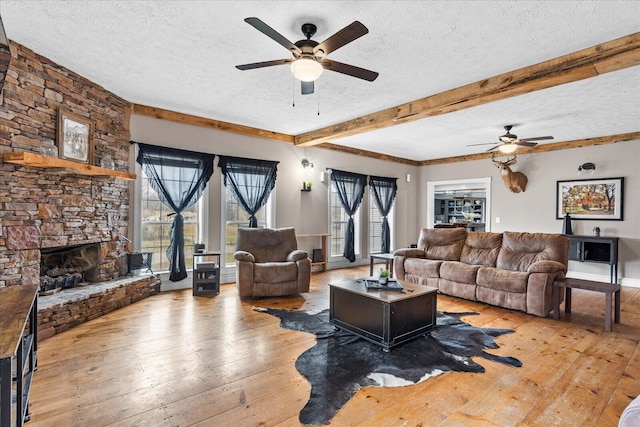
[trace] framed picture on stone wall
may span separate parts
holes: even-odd
[[[60,159],[61,158],[91,165],[93,164],[93,134],[94,130],[93,122],[86,118],[64,109],[60,108],[58,112],[57,141]]]

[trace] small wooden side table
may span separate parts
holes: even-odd
[[[370,276],[373,276],[374,259],[381,259],[385,261],[385,268],[389,269],[391,274],[390,277],[393,278],[393,273],[394,255],[389,253],[382,253],[378,254],[370,254]]]
[[[565,313],[571,313],[571,288],[594,291],[605,293],[605,331],[612,331],[612,294],[614,297],[614,319],[615,323],[620,323],[620,293],[621,287],[619,284],[599,282],[572,278],[567,278],[554,282],[553,296],[552,300],[553,306],[554,319],[559,319],[559,304],[561,288],[565,288]]]

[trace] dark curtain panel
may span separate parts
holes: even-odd
[[[175,212],[175,216],[170,232],[169,246],[166,251],[170,267],[170,281],[178,281],[187,277],[184,250],[184,221],[181,212],[195,204],[201,196],[213,172],[215,155],[138,143],[139,149],[137,160],[150,181],[150,185],[157,193],[161,201]]]
[[[369,184],[373,193],[375,202],[380,213],[383,217],[381,239],[382,237],[381,252],[384,253],[390,253],[391,237],[390,229],[387,217],[393,205],[397,190],[397,178],[391,178],[371,176],[369,178]]]
[[[231,190],[239,204],[250,216],[249,223],[249,228],[257,228],[258,222],[255,216],[259,209],[267,203],[269,196],[275,185],[277,173],[277,161],[270,161],[224,156],[219,156],[219,166],[224,176],[224,183],[225,187]]]
[[[344,251],[343,256],[351,262],[355,262],[354,238],[355,234],[354,229],[354,223],[353,216],[360,205],[362,200],[366,183],[366,175],[336,170],[331,170],[331,179],[336,187],[341,203],[343,207],[349,216],[345,238]]]

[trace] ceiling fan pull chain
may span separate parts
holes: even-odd
[[[296,84],[296,80],[297,79],[293,78],[293,86],[292,84],[293,90],[293,96],[292,94],[293,103],[292,107],[296,108],[295,107],[295,100]]]
[[[319,91],[316,92],[317,96],[317,114],[319,117],[320,113],[320,106]]]

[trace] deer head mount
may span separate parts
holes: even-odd
[[[516,163],[516,156],[509,158],[505,161],[499,161],[495,160],[495,152],[492,156],[492,161],[500,171],[500,174],[505,184],[505,186],[515,193],[524,192],[528,181],[527,177],[522,172],[513,172],[510,168],[510,166]]]

